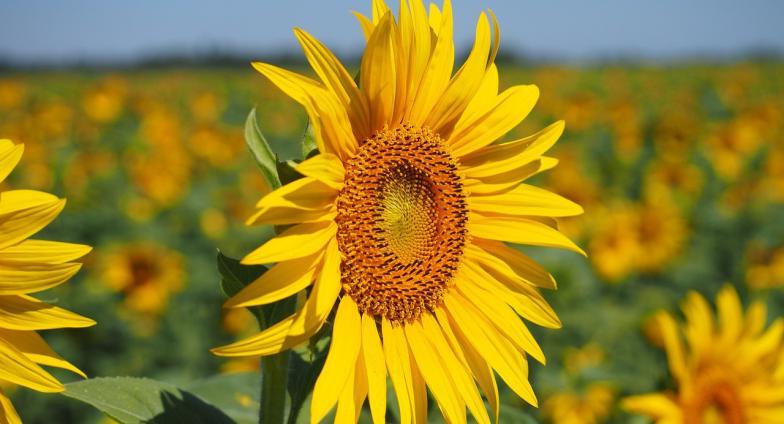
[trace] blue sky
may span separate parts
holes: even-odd
[[[368,11],[370,1],[342,0],[1,0],[0,5],[0,58],[33,62],[70,62],[78,60],[129,60],[167,52],[196,53],[214,49],[225,49],[263,56],[297,48],[290,29],[297,25],[309,30],[340,54],[356,53],[362,44],[362,37],[350,10]],[[666,0],[652,1],[618,0],[591,1],[581,0],[454,0],[457,46],[467,47],[473,35],[473,26],[479,12],[488,6],[496,13],[501,23],[503,49],[563,60],[589,60],[610,57],[639,57],[651,59],[687,58],[696,55],[723,56],[740,54],[761,47],[784,52],[784,0]]]

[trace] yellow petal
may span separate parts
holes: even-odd
[[[463,360],[468,367],[484,393],[490,405],[494,412],[495,422],[498,422],[498,418],[500,411],[500,406],[498,390],[493,371],[481,357],[474,347],[469,344],[461,345],[450,324],[447,316],[442,307],[435,310],[435,315],[439,324],[456,355]]]
[[[323,153],[310,158],[297,165],[295,168],[297,172],[308,177],[313,178],[336,190],[340,190],[343,186],[345,177],[345,172],[343,164],[337,156],[331,154]]]
[[[384,0],[372,0],[372,14],[373,24],[378,25],[384,17],[390,11]]]
[[[486,195],[495,194],[507,191],[515,187],[527,179],[535,175],[553,168],[558,164],[558,160],[547,157],[543,157],[507,172],[487,177],[476,179],[466,177],[464,180],[464,187],[467,193],[471,195]]]
[[[0,338],[0,379],[24,386],[41,392],[52,393],[64,391],[64,387],[52,376],[35,363],[28,358],[8,341],[4,339]]]
[[[719,335],[721,341],[729,346],[737,340],[741,333],[743,318],[742,306],[737,293],[730,285],[723,287],[717,297],[717,303],[718,315],[721,328],[721,332]]]
[[[95,325],[95,321],[58,307],[53,306],[26,295],[12,295],[8,296],[0,296],[0,328],[15,330],[37,330],[63,328],[81,328]]]
[[[275,85],[290,97],[302,105],[306,110],[312,126],[319,151],[323,153],[332,153],[344,159],[350,156],[355,150],[357,145],[346,110],[340,104],[338,99],[321,84],[311,79],[290,71],[269,64],[254,62],[253,67],[268,78]]]
[[[22,421],[10,400],[0,391],[0,423],[5,424],[22,424]]]
[[[456,392],[460,395],[477,422],[482,423],[489,424],[490,420],[478,390],[474,382],[469,368],[465,362],[458,358],[458,354],[454,352],[444,333],[433,315],[426,313],[421,316],[422,329],[427,341],[429,341],[434,352],[438,354],[442,360],[444,367],[453,383]],[[460,351],[460,356],[462,359],[462,351]]]
[[[469,213],[469,223],[470,233],[477,237],[500,241],[505,241],[520,244],[567,249],[586,256],[585,252],[565,236],[558,231],[545,224],[529,219],[514,217],[487,217],[473,213]]]
[[[225,303],[223,307],[232,308],[245,307],[269,304],[289,297],[307,288],[313,281],[315,277],[316,266],[320,263],[322,254],[320,251],[314,255],[289,261],[280,262],[268,270],[257,279],[243,289]]]
[[[490,25],[485,13],[481,13],[476,26],[476,35],[474,45],[465,63],[457,72],[425,121],[426,126],[443,135],[449,133],[481,85],[487,68],[491,45]]]
[[[383,129],[385,125],[391,124],[392,117],[394,110],[396,87],[396,58],[394,48],[394,20],[391,13],[387,13],[374,30],[369,40],[361,61],[360,85],[370,105],[370,133]]]
[[[271,326],[258,334],[223,347],[212,349],[213,353],[220,356],[263,356],[275,354],[293,347],[305,341],[321,329],[336,300],[340,290],[340,257],[334,240],[327,248],[322,269],[310,295],[302,308],[292,315]]]
[[[49,241],[28,239],[22,242],[4,249],[0,251],[0,262],[61,264],[75,260],[82,257],[91,251],[91,247],[86,245]]]
[[[683,312],[687,319],[684,329],[685,336],[692,351],[697,355],[711,348],[715,337],[712,312],[708,302],[699,293],[691,291],[687,296],[686,300],[683,305]]]
[[[780,319],[776,319],[770,326],[761,336],[756,339],[754,343],[750,343],[738,349],[740,356],[739,360],[752,368],[763,358],[769,357],[773,357],[777,352],[781,350],[782,342],[782,335],[784,335],[784,322]]]
[[[445,296],[445,310],[455,333],[463,346],[470,344],[475,347],[482,356],[516,394],[533,406],[537,406],[538,402],[531,386],[527,379],[527,364],[524,359],[503,336],[492,330],[493,326],[481,315],[471,311],[473,307],[462,303],[453,297],[450,293]]]
[[[365,374],[366,368],[362,351],[362,347],[360,345],[360,352],[357,358],[356,368],[352,371],[347,384],[344,386],[337,403],[337,408],[335,416],[335,423],[354,423],[358,422],[364,401],[368,393],[368,386],[367,375]]]
[[[349,379],[356,364],[359,351],[361,336],[361,319],[355,303],[349,296],[344,296],[340,303],[336,314],[330,347],[324,366],[315,384],[311,404],[311,423],[319,423],[322,419],[336,403],[341,391],[347,384],[351,384]]]
[[[17,145],[6,139],[0,139],[0,183],[4,181],[6,177],[10,174],[22,157],[24,149],[24,145],[20,144]]]
[[[454,62],[453,21],[451,4],[450,0],[445,0],[442,13],[434,13],[432,6],[430,15],[431,23],[438,22],[436,31],[437,38],[413,101],[406,120],[416,126],[422,126],[440,97],[448,85],[452,74]]]
[[[362,316],[362,348],[364,356],[364,363],[367,368],[366,373],[368,379],[369,397],[370,409],[374,424],[384,424],[385,422],[387,384],[386,383],[386,369],[383,348],[378,332],[375,320],[369,313]]]
[[[442,25],[443,19],[442,13],[438,7],[435,3],[430,3],[429,12],[429,24],[432,30],[436,36],[438,35]]]
[[[757,301],[752,304],[747,310],[743,333],[745,337],[756,337],[764,328],[767,321],[767,308],[765,303]]]
[[[654,418],[669,419],[673,423],[681,422],[681,408],[669,397],[662,394],[650,394],[646,395],[631,396],[622,400],[621,404],[622,408],[628,411],[646,415]]]
[[[323,265],[311,292],[311,296],[292,326],[290,331],[290,335],[297,335],[306,333],[310,333],[312,328],[320,327],[325,321],[335,304],[341,289],[341,274],[340,270],[341,256],[336,240],[332,240],[328,245],[324,254],[324,258]]]
[[[482,282],[482,286],[496,294],[512,307],[518,315],[538,325],[548,328],[561,328],[561,323],[555,312],[536,289],[527,284],[521,284],[517,279],[510,279],[501,274],[494,273],[492,269],[486,270],[471,261],[466,261],[460,272],[475,282]]]
[[[322,209],[333,201],[338,192],[337,190],[314,178],[308,177],[304,177],[287,184],[267,194],[257,202],[256,207],[262,210],[277,207],[295,209],[309,210]]]
[[[473,238],[471,243],[466,246],[465,253],[466,257],[480,264],[485,268],[494,270],[511,279],[518,279],[532,286],[549,289],[556,289],[556,282],[552,275],[536,262],[518,250],[510,247],[501,242],[496,241]]]
[[[411,365],[411,372],[412,390],[411,395],[413,396],[412,407],[412,417],[414,423],[423,423],[427,422],[428,412],[428,399],[426,382],[409,348],[409,362]]]
[[[313,334],[318,331],[318,328],[312,329],[312,333],[293,336],[289,336],[290,330],[296,318],[301,312],[301,311],[286,318],[255,335],[231,344],[217,348],[211,349],[212,353],[219,356],[233,357],[254,356],[264,356],[276,354],[291,348],[305,341]]]
[[[13,190],[0,193],[0,250],[16,244],[38,232],[56,218],[65,206],[65,200],[45,193],[28,190]]]
[[[565,125],[563,121],[559,121],[531,136],[511,142],[490,145],[477,150],[461,158],[461,166],[464,170],[466,177],[479,179],[501,174],[518,168],[539,158],[555,144],[563,133]]]
[[[483,114],[470,119],[459,119],[448,142],[452,149],[452,153],[457,157],[461,157],[488,145],[495,141],[517,126],[533,108],[539,96],[539,89],[533,85],[521,85],[509,88],[497,97],[493,106],[490,110]]]
[[[4,329],[0,329],[0,338],[7,340],[30,360],[38,364],[55,367],[71,371],[87,379],[87,377],[84,373],[71,363],[65,360],[50,348],[43,338],[34,331],[17,331]]]
[[[459,370],[445,369],[448,364],[442,363],[443,359],[427,339],[433,334],[426,334],[419,322],[403,325],[408,344],[415,359],[416,363],[447,422],[456,423],[466,423],[465,404],[457,392],[451,376],[452,371],[458,374]]]
[[[300,29],[295,29],[294,32],[302,47],[308,61],[324,84],[332,91],[347,111],[356,139],[362,140],[370,136],[369,125],[369,116],[367,100],[357,86],[352,77],[332,52],[310,34]]]
[[[678,332],[677,324],[674,319],[670,314],[662,312],[657,315],[656,320],[662,335],[668,360],[668,364],[672,375],[683,385],[688,384],[688,366],[681,338]]]
[[[283,207],[278,207],[266,208],[257,212],[246,221],[246,225],[293,225],[300,224],[330,222],[334,221],[337,215],[337,211],[336,207],[333,203],[329,203],[321,209],[303,209]]]
[[[354,11],[352,13],[358,21],[363,32],[364,37],[366,42],[367,42],[372,34],[373,30],[376,26],[366,16],[358,12]]]
[[[405,107],[403,113],[404,119],[409,120],[409,111],[413,108],[413,104],[430,60],[431,50],[431,31],[428,20],[427,12],[422,1],[415,1],[407,2],[411,20],[409,27],[407,18],[407,14],[401,14],[401,29],[406,37],[406,33],[411,30],[408,63],[406,67],[406,79],[407,87],[405,91]]]
[[[399,416],[401,424],[410,424],[416,418],[412,416],[416,409],[414,404],[415,398],[412,376],[412,365],[409,356],[409,348],[401,326],[393,326],[386,318],[382,318],[383,345],[387,368],[398,402]]]
[[[563,197],[543,189],[526,184],[522,184],[506,192],[492,195],[469,196],[469,208],[475,211],[514,216],[538,216],[561,217],[575,216],[584,213],[581,206]]]
[[[467,121],[471,121],[491,110],[497,97],[499,88],[499,78],[497,66],[492,63],[486,70],[480,85],[473,97],[466,107],[460,119]]]
[[[246,225],[267,224],[281,225],[325,220],[334,206],[336,196],[338,192],[334,189],[314,178],[306,177],[289,183],[266,195],[257,204],[258,211],[246,221]]]
[[[465,304],[469,303],[487,319],[494,326],[493,330],[502,333],[522,353],[526,352],[539,362],[545,364],[545,355],[531,333],[513,310],[500,298],[479,287],[484,282],[472,280],[467,273],[465,277],[458,279],[456,283],[457,292],[453,295]]]
[[[8,295],[33,293],[45,290],[56,286],[65,282],[78,272],[82,265],[77,263],[55,264],[17,264],[10,266],[4,264],[0,255],[0,295]]]
[[[243,258],[242,263],[247,265],[262,264],[285,261],[309,256],[321,251],[336,234],[337,228],[333,221],[324,222],[308,223],[297,225],[287,230],[280,235],[273,238],[260,247]]]

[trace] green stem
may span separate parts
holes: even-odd
[[[289,352],[285,351],[271,356],[266,356],[262,358],[262,370],[261,374],[262,378],[261,405],[259,419],[260,424],[285,424],[285,416],[288,376],[288,362]]]

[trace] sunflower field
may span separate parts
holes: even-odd
[[[500,423],[647,423],[657,395],[684,383],[678,332],[683,328],[692,347],[714,327],[732,331],[722,343],[704,340],[701,348],[715,355],[731,351],[732,361],[766,362],[744,338],[764,333],[760,343],[779,346],[774,367],[761,372],[783,376],[766,393],[777,392],[780,415],[784,385],[784,351],[781,346],[784,269],[784,63],[764,61],[728,63],[683,63],[667,65],[614,64],[587,66],[499,64],[500,85],[537,84],[541,93],[537,104],[525,121],[502,139],[513,140],[532,134],[563,118],[566,132],[548,153],[559,165],[530,181],[584,207],[584,215],[557,219],[560,230],[585,250],[588,256],[536,247],[521,248],[554,275],[558,289],[541,291],[562,322],[560,330],[530,326],[546,357],[546,366],[530,359],[530,381],[540,405],[530,406],[499,381]],[[0,186],[0,191],[22,188],[43,191],[68,200],[64,210],[35,237],[93,246],[80,272],[68,283],[38,294],[37,298],[94,319],[98,325],[87,328],[40,332],[54,350],[91,377],[146,377],[184,389],[182,399],[156,401],[187,404],[191,394],[221,407],[234,422],[256,422],[259,413],[259,358],[221,358],[209,351],[259,331],[256,316],[247,309],[223,309],[233,258],[241,258],[275,235],[273,226],[245,226],[259,199],[273,189],[247,149],[245,129],[249,111],[281,162],[303,160],[308,153],[308,118],[302,108],[249,67],[166,67],[134,70],[8,71],[0,74],[0,137],[25,146],[21,161]],[[81,391],[79,377],[56,369],[52,373],[66,385],[65,395],[39,393],[4,382],[2,387],[25,422],[108,422],[104,415],[80,401],[97,404]],[[190,417],[172,405],[175,422],[198,422],[206,416]],[[398,405],[388,400],[387,419],[397,423]],[[431,397],[430,422],[444,420]],[[727,413],[729,402],[718,402],[715,414]],[[287,66],[307,75],[314,75],[300,63]],[[123,423],[123,413],[99,408]],[[359,419],[370,423],[370,408],[364,408]],[[750,422],[775,422],[771,414]],[[710,402],[715,393],[688,402]]]

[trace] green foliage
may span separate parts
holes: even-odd
[[[234,373],[232,374],[218,375],[190,383],[185,387],[189,392],[203,399],[218,408],[238,424],[252,424],[258,422],[258,413],[260,398],[259,384],[262,378],[259,373]]]
[[[122,424],[153,423],[165,424],[170,423],[231,423],[232,419],[219,409],[198,396],[170,384],[145,378],[119,377],[103,378],[103,377],[67,384],[63,395],[89,404]],[[230,387],[226,386],[222,390],[226,390]]]
[[[245,124],[245,141],[255,160],[270,186],[275,189],[281,186],[281,181],[278,175],[277,164],[277,157],[262,133],[257,123],[256,110],[254,107],[249,114]]]

